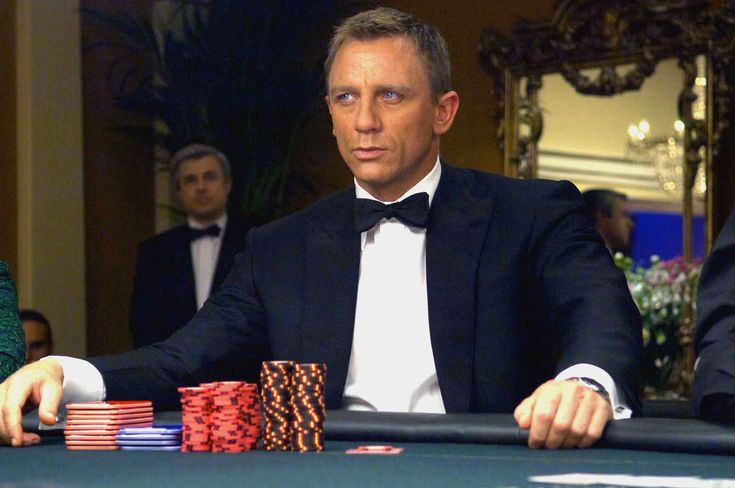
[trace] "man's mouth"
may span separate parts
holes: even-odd
[[[385,151],[385,149],[380,147],[374,146],[361,146],[353,149],[352,152],[355,157],[359,160],[370,160],[375,159],[381,156]]]

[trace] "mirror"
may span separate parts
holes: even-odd
[[[735,8],[730,1],[718,2],[716,9],[708,0],[556,0],[552,22],[540,24],[520,22],[507,39],[490,28],[483,30],[478,50],[480,62],[492,80],[497,101],[498,137],[506,175],[523,178],[570,179],[583,191],[589,188],[610,188],[629,195],[629,206],[638,216],[639,231],[643,226],[643,214],[657,214],[650,233],[676,245],[673,254],[681,257],[677,265],[660,271],[689,273],[695,256],[704,257],[713,241],[712,189],[722,131],[727,127],[732,93],[726,78],[735,47]],[[687,397],[692,359],[689,353],[694,310],[688,300],[674,300],[679,292],[691,297],[696,286],[694,278],[682,289],[661,298],[662,288],[649,285],[650,276],[631,268],[628,261],[627,276],[644,322],[646,384],[654,390],[648,396]],[[662,213],[674,221],[673,230],[663,232]],[[640,262],[657,251],[647,248],[636,257]]]
[[[539,92],[539,107],[545,124],[539,139],[535,175],[540,178],[571,181],[583,192],[591,189],[606,188],[625,195],[628,200],[623,203],[635,224],[627,243],[617,243],[613,250],[622,251],[636,265],[648,266],[651,256],[655,255],[664,261],[683,255],[682,206],[683,123],[678,117],[676,100],[681,89],[683,72],[675,59],[665,59],[657,64],[655,72],[643,82],[639,90],[626,92],[610,97],[581,96],[559,73],[544,74]],[[699,164],[693,189],[692,208],[692,259],[698,263],[704,256],[704,200],[706,189],[704,165]],[[699,70],[694,86],[693,116],[696,121],[703,121],[706,105],[704,73]]]

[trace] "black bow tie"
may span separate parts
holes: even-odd
[[[391,204],[386,204],[370,199],[357,199],[355,209],[355,224],[358,232],[363,232],[371,228],[383,218],[388,219],[395,218],[409,226],[423,228],[427,226],[429,211],[429,201],[427,193],[423,192],[412,195],[401,201]]]
[[[210,236],[217,237],[220,235],[221,229],[218,224],[214,224],[203,229],[189,227],[189,236],[191,242],[205,236]]]

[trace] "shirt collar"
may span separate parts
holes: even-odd
[[[435,193],[438,186],[441,174],[441,166],[439,156],[438,156],[434,167],[425,177],[395,201],[400,201],[414,194],[422,192],[427,192],[429,199],[429,205],[431,205]],[[354,181],[355,187],[355,193],[357,198],[365,198],[380,201],[369,193],[368,191],[361,187],[355,177]],[[387,204],[395,202],[381,201],[383,203]]]
[[[196,221],[192,217],[188,217],[187,221],[190,228],[199,229],[203,229],[210,226],[208,225],[204,225]],[[221,229],[225,229],[228,217],[226,213],[214,222],[214,224],[218,225]]]

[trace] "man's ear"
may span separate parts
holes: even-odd
[[[332,109],[329,95],[328,93],[325,97],[325,101],[328,107],[328,109],[331,117],[332,113]],[[332,135],[335,136],[334,131],[334,123],[332,123],[333,127],[332,128]]]
[[[442,135],[450,129],[458,109],[459,105],[459,97],[456,91],[449,91],[439,97],[437,105],[434,126],[434,133],[437,135]]]

